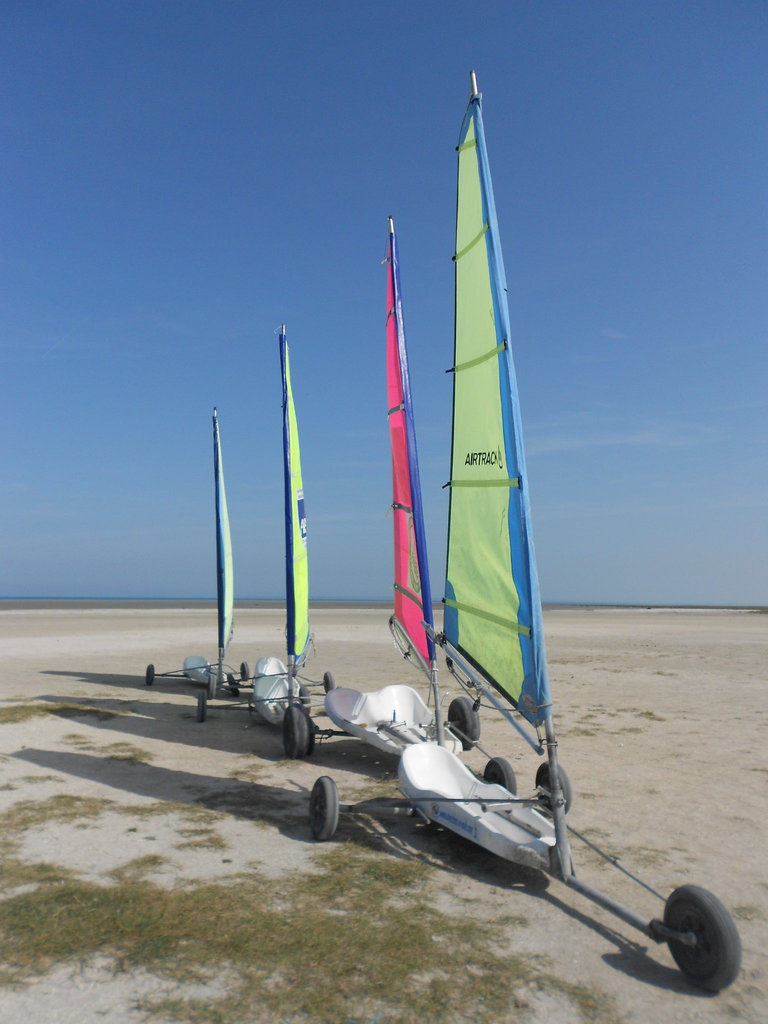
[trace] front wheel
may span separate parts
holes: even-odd
[[[326,775],[317,779],[311,792],[309,813],[310,819],[310,827],[314,838],[319,841],[326,841],[334,835],[338,824],[339,814],[339,807],[338,790],[334,780]]]
[[[719,899],[707,890],[693,885],[684,885],[673,892],[665,902],[664,925],[680,932],[692,932],[696,938],[696,945],[688,945],[674,939],[667,939],[670,951],[679,968],[689,981],[700,988],[713,992],[718,992],[733,982],[738,975],[741,961],[741,945],[738,932],[731,916]]]
[[[457,697],[450,703],[448,713],[448,725],[461,742],[463,750],[471,750],[480,738],[481,729],[479,716],[467,697]]]
[[[155,668],[153,664],[149,664],[146,669],[145,676],[145,684],[152,687],[155,676]]]
[[[517,791],[516,777],[513,769],[510,763],[505,759],[501,757],[496,757],[488,761],[485,767],[483,776],[485,781],[501,785],[512,795],[516,795]]]
[[[299,759],[308,756],[314,748],[314,733],[311,720],[305,708],[299,704],[292,703],[287,706],[283,721],[283,739],[285,754],[292,759]]]
[[[542,762],[537,770],[535,778],[535,787],[540,791],[542,803],[548,810],[552,809],[551,800],[550,771],[548,762]],[[562,765],[558,764],[558,773],[564,800],[564,809],[567,814],[572,805],[573,793],[569,778]]]

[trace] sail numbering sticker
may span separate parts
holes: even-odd
[[[306,550],[307,544],[307,524],[303,491],[302,489],[297,492],[297,502],[298,516],[301,540],[304,547]]]

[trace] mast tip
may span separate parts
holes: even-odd
[[[470,73],[470,100],[479,95],[476,72],[473,69]]]

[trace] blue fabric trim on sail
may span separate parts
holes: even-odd
[[[411,493],[413,508],[413,524],[416,543],[424,620],[434,630],[434,621],[424,522],[418,455],[416,446],[412,399],[403,316],[398,250],[396,236],[392,231],[390,235],[396,328],[403,396]],[[427,633],[426,640],[430,663],[436,662],[436,653],[433,640]]]
[[[481,98],[479,94],[471,99],[462,125],[461,140],[464,136],[470,118],[474,118],[484,222],[490,227],[485,233],[498,344],[504,348],[499,354],[501,402],[507,462],[520,482],[520,487],[510,492],[508,519],[511,550],[511,570],[516,579],[527,579],[528,586],[517,586],[520,602],[518,620],[531,623],[531,638],[520,635],[520,647],[524,670],[524,678],[519,703],[524,714],[526,705],[546,709],[540,714],[549,715],[550,693],[545,650],[539,586],[532,537],[530,504],[524,455],[518,391],[510,342],[511,333],[507,300],[507,287],[482,116]],[[540,720],[541,715],[537,713],[528,716],[533,721]]]

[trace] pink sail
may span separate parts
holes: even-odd
[[[428,584],[424,594],[420,564],[425,564],[425,552],[418,552],[417,533],[424,534],[416,525],[421,515],[419,487],[417,465],[416,480],[412,480],[412,463],[415,459],[415,443],[409,432],[406,398],[409,388],[397,277],[397,260],[393,231],[390,236],[390,258],[388,263],[387,314],[387,387],[392,464],[394,540],[394,616],[412,645],[427,665],[434,659],[434,650],[425,633],[421,622],[433,620]],[[418,505],[414,513],[414,497]]]

